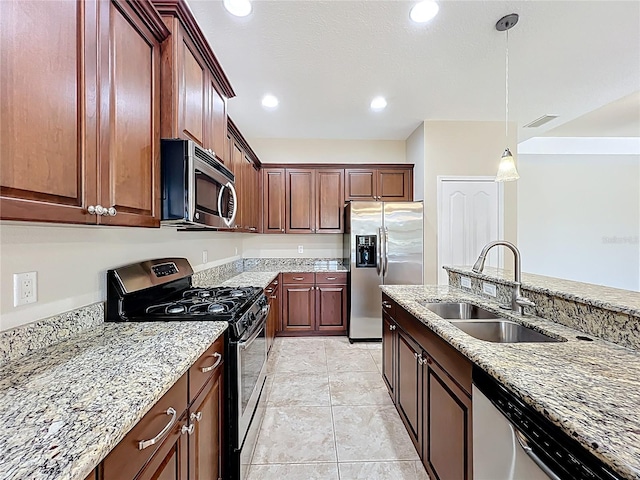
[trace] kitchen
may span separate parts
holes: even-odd
[[[322,104],[329,98],[345,103],[357,100],[354,93],[358,88],[351,86],[346,78],[329,83],[332,88],[344,88],[348,92],[332,91],[323,98],[308,97],[303,101],[298,99],[298,105],[310,103],[305,122],[299,120],[303,113],[287,109],[285,94],[273,91],[279,85],[264,85],[257,82],[250,86],[245,83],[259,77],[253,69],[263,73],[278,68],[264,64],[271,58],[259,50],[251,62],[245,62],[234,54],[233,46],[239,42],[237,31],[243,32],[243,38],[250,34],[258,38],[251,40],[253,48],[260,44],[259,39],[273,38],[256,26],[262,3],[258,2],[253,13],[244,19],[231,18],[220,4],[209,12],[204,2],[191,2],[190,6],[215,54],[238,95],[228,101],[229,114],[237,124],[229,124],[228,133],[239,133],[236,144],[251,157],[255,156],[266,168],[285,169],[293,163],[298,170],[303,162],[310,169],[318,171],[323,168],[337,170],[356,169],[374,171],[372,167],[388,169],[413,167],[412,195],[415,200],[425,199],[424,285],[437,284],[438,260],[437,224],[431,219],[438,219],[436,181],[437,175],[458,175],[495,176],[497,165],[496,157],[504,148],[504,36],[496,32],[493,25],[497,19],[513,10],[521,13],[521,22],[512,33],[511,48],[512,101],[518,107],[518,99],[535,94],[535,88],[522,79],[527,64],[536,56],[527,50],[534,41],[541,41],[534,33],[544,29],[555,32],[562,31],[567,25],[549,24],[535,16],[534,6],[479,2],[479,11],[465,18],[464,28],[474,25],[474,29],[486,30],[481,44],[485,48],[480,59],[490,64],[490,75],[478,77],[482,88],[482,95],[472,88],[459,88],[467,96],[457,101],[442,94],[444,103],[448,106],[461,103],[477,105],[478,110],[487,114],[480,117],[469,111],[457,112],[460,116],[451,118],[442,112],[431,114],[416,112],[415,119],[395,126],[401,134],[378,131],[393,123],[391,118],[382,115],[392,115],[395,110],[410,111],[418,92],[404,105],[395,105],[389,96],[388,112],[366,112],[371,97],[382,92],[373,91],[364,99],[363,116],[355,122],[337,106],[325,109]],[[246,234],[226,231],[212,232],[200,231],[182,232],[170,227],[154,229],[100,226],[77,226],[64,219],[52,225],[33,222],[33,215],[29,222],[5,220],[2,225],[2,315],[0,319],[0,329],[4,332],[25,332],[30,341],[19,346],[26,352],[38,347],[38,334],[19,328],[36,320],[76,310],[71,322],[53,332],[47,330],[46,336],[56,335],[58,341],[82,331],[98,326],[102,318],[95,315],[95,309],[106,300],[107,290],[106,270],[150,259],[172,257],[187,257],[197,274],[221,267],[228,273],[237,273],[249,265],[254,267],[275,258],[293,258],[304,265],[314,265],[314,258],[328,263],[342,258],[342,235],[338,233],[312,234],[306,233],[252,234],[250,228],[261,228],[250,224],[255,221],[246,210],[242,214],[251,221],[237,225],[248,226]],[[549,94],[547,111],[529,110],[518,115],[517,132],[515,121],[510,129],[509,145],[515,154],[516,145],[529,135],[521,126],[544,113],[566,113],[567,118],[576,118],[606,103],[610,103],[637,90],[638,65],[634,39],[637,35],[637,23],[634,19],[634,12],[624,14],[624,8],[635,8],[633,3],[615,4],[607,9],[589,12],[597,17],[624,19],[626,28],[620,26],[605,36],[609,41],[593,47],[593,55],[600,54],[604,66],[598,67],[600,76],[609,73],[612,77],[598,78],[600,83],[611,89],[587,108],[578,88],[573,92],[566,91],[550,92],[541,85],[539,77],[535,83],[539,89]],[[535,184],[529,183],[524,173],[527,167],[532,174],[527,178],[532,179],[535,165],[527,159],[539,154],[532,148],[528,158],[518,158],[521,181],[505,184],[504,239],[517,239],[523,253],[523,271],[544,274],[551,271],[536,271],[537,264],[529,259],[544,257],[544,251],[538,252],[531,244],[526,250],[523,243],[531,240],[529,234],[538,226],[545,224],[530,213],[525,224],[520,215],[521,206],[531,208],[531,199],[536,196]],[[633,244],[633,236],[637,235],[637,227],[634,233],[605,230],[608,236],[618,235],[622,239],[631,237],[630,241],[609,244],[616,247],[617,257],[607,256],[607,252],[598,252],[597,258],[607,258],[619,261],[611,270],[635,269],[637,283],[637,242]],[[37,302],[13,308],[13,273],[37,271]],[[388,17],[398,24],[406,25],[410,4],[393,6],[393,2],[381,2],[381,11],[364,11],[383,23]],[[322,4],[306,7],[296,3],[282,2],[293,6],[294,12],[284,13],[280,10],[285,8],[275,2],[272,20],[278,17],[283,23],[279,35],[286,31],[289,15],[297,14],[305,19],[305,8],[329,8]],[[75,147],[78,143],[75,128],[76,109],[58,111],[72,128],[64,131],[70,140],[61,154],[75,156]],[[67,29],[73,29],[75,7],[69,7],[70,11],[59,9],[54,12],[56,21],[50,20],[48,24],[59,23]],[[258,104],[264,89],[268,89],[280,97],[281,105],[276,110],[265,110]],[[13,142],[7,141],[8,123],[3,123],[2,164],[7,165],[6,158],[12,158],[18,149]],[[123,182],[112,187],[117,198],[131,190],[148,194],[152,187],[139,188],[138,182],[134,184]],[[95,190],[110,191],[102,178],[99,185],[94,171],[93,188],[90,180],[81,185],[91,190],[81,200],[90,202],[91,194],[97,199]],[[88,137],[83,148],[87,156],[96,155],[97,148],[91,148],[91,112],[87,110],[88,122],[84,130],[78,130]],[[29,137],[29,131],[23,128],[20,132],[22,145],[35,145],[34,153],[40,150],[42,141],[37,135]],[[127,214],[132,218],[131,210],[116,208],[120,216],[101,216],[100,224],[120,221],[126,226]],[[275,117],[286,114],[290,115],[288,134],[269,130],[276,127]],[[335,27],[335,33],[347,38],[336,36],[334,40],[340,46],[356,33],[343,26]],[[359,7],[374,9],[369,4],[354,5],[343,13],[345,23],[354,22]],[[48,78],[40,81],[36,75],[31,75],[31,91],[45,91],[49,86]],[[426,28],[447,29],[443,25],[447,12],[444,3],[438,16]],[[598,279],[567,276],[572,273],[568,268],[564,271],[554,271],[552,276],[597,283]],[[29,68],[37,69],[42,78],[42,69],[51,67],[50,79],[56,74],[58,65],[50,65],[46,62],[34,62]],[[457,27],[451,26],[448,39],[453,50],[461,47],[455,39],[463,35]],[[32,170],[32,176],[38,177],[39,155],[21,160]],[[30,35],[43,35],[42,39],[29,40],[43,45],[49,42],[46,29],[31,28]],[[568,34],[566,42],[587,42],[588,32],[572,39]],[[414,32],[416,45],[426,40],[419,32],[424,32],[424,25]],[[624,197],[618,200],[627,208],[629,217],[637,213]],[[109,153],[102,153],[105,157],[117,159],[120,154],[112,144]],[[398,62],[415,63],[414,48],[409,50],[411,58],[399,57]],[[82,212],[81,223],[96,223],[96,218]],[[319,42],[320,31],[312,30],[308,42]],[[326,51],[334,55],[341,50],[337,45],[326,45]],[[56,194],[57,198],[77,194],[72,188]],[[638,290],[631,279],[627,284],[614,286],[631,290]],[[3,25],[3,45],[9,45],[9,31]],[[465,57],[459,61],[467,62],[470,69],[480,61]],[[210,73],[218,83],[223,83],[219,72],[212,68]],[[611,181],[621,182],[620,176],[633,181],[632,173],[624,173]],[[478,250],[462,264],[471,265],[479,254]],[[286,77],[297,84],[305,82],[292,73]],[[605,265],[597,269],[590,267],[601,275],[609,274]],[[158,28],[153,34],[160,38],[169,34]],[[314,140],[297,129],[308,128],[312,133]],[[42,172],[45,184],[55,172]],[[19,98],[18,105],[30,105],[29,98]],[[2,74],[3,84],[11,71],[3,67]],[[278,34],[272,36],[277,45],[263,45],[264,49],[277,47]],[[4,179],[9,178],[3,168],[3,196],[7,191]],[[487,19],[485,24],[477,26],[476,16]],[[74,65],[74,59],[62,56],[61,61]],[[41,129],[37,133],[55,143],[56,137],[47,137]],[[214,135],[213,144],[207,147],[219,152],[213,145],[221,140]],[[250,184],[243,183],[242,191],[254,190]],[[72,47],[61,43],[56,49],[63,51]],[[310,77],[320,77],[317,71],[307,70]],[[8,218],[6,204],[3,199],[3,218]],[[622,42],[626,42],[628,48],[615,51]],[[72,90],[70,94],[68,104],[76,102]],[[232,152],[220,155],[226,160],[233,157]],[[62,175],[73,175],[73,170],[61,170]],[[8,97],[3,95],[3,112],[10,106],[4,103]],[[521,196],[529,191],[529,205]],[[249,201],[265,201],[255,194]],[[587,18],[578,17],[577,23],[584,25]],[[295,86],[283,87],[283,91],[295,91]],[[218,24],[206,16],[216,14]],[[144,109],[131,114],[148,115]],[[324,12],[312,11],[311,19]],[[562,11],[559,20],[566,20],[566,12]],[[162,115],[159,121],[160,132],[164,126]],[[276,211],[287,209],[285,201]],[[13,89],[22,80],[16,76]],[[95,201],[81,205],[87,206],[102,203]],[[510,265],[510,257],[506,256],[503,263]],[[218,85],[223,94],[228,86]],[[337,121],[336,115],[344,115],[344,120]],[[220,32],[218,36],[208,30],[209,26],[213,30]],[[137,77],[124,80],[136,83]],[[114,132],[123,125],[115,123]],[[366,22],[362,22],[364,31],[367,35]],[[320,227],[306,225],[307,230]],[[563,255],[557,254],[553,257],[556,261]],[[3,8],[8,8],[9,2],[3,2]],[[105,206],[116,205],[105,200]],[[44,218],[52,213],[42,211]],[[567,6],[567,10],[579,15],[580,11],[574,12]],[[359,51],[366,57],[367,49]],[[315,68],[321,69],[323,65],[319,62]],[[262,220],[264,230],[264,210],[259,207],[263,213]],[[125,198],[124,203],[137,199]],[[17,37],[25,32],[13,32]],[[570,171],[564,179],[572,178]],[[91,163],[87,161],[87,169],[91,169]],[[384,46],[378,46],[379,51],[384,51]],[[102,115],[106,115],[107,109],[102,109]],[[86,79],[95,78],[88,73]],[[566,137],[574,135],[570,133],[561,135]],[[539,23],[535,25],[534,18],[538,18]],[[15,197],[15,190],[8,195]],[[96,465],[102,458],[95,458]],[[447,63],[435,61],[441,66]],[[342,72],[348,71],[342,64]],[[592,82],[587,86],[596,88]],[[521,233],[528,228],[526,236]],[[85,103],[90,104],[90,95]],[[42,128],[51,128],[55,123]],[[296,44],[290,40],[285,44]],[[312,282],[304,284],[317,286]],[[176,17],[185,12],[177,12]],[[299,31],[290,35],[300,35]],[[627,219],[620,223],[626,225]],[[611,22],[602,22],[608,26]],[[86,28],[92,27],[88,22]],[[158,10],[162,2],[158,2]],[[3,9],[3,17],[7,17]],[[555,208],[561,210],[556,203]]]

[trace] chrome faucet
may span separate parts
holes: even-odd
[[[515,312],[522,314],[524,313],[523,308],[526,306],[535,307],[535,303],[527,298],[522,296],[521,291],[521,256],[519,250],[513,243],[502,240],[491,242],[484,246],[477,260],[472,269],[473,272],[477,273],[481,273],[483,270],[486,257],[490,249],[496,246],[501,245],[508,247],[513,253],[514,257],[515,287],[512,294],[511,309]]]

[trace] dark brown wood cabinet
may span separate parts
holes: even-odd
[[[347,291],[346,272],[326,273],[283,273],[282,335],[344,335],[346,331],[347,303]]]
[[[1,155],[1,219],[96,224],[143,226],[159,226],[160,64],[160,45],[169,33],[158,13],[148,2],[111,1],[42,3],[11,1],[0,2],[0,16],[3,44],[3,59],[0,66],[0,81],[2,85],[2,115],[0,119]],[[45,98],[33,92],[48,92],[52,84],[64,86]],[[47,33],[53,21],[56,25],[56,41],[52,42]]]
[[[224,426],[224,337],[219,337],[191,367],[131,430],[97,468],[100,480],[213,480],[223,478]]]
[[[263,226],[262,233],[285,233],[286,191],[285,168],[266,168],[262,170],[263,216]]]
[[[225,163],[229,162],[227,146],[227,100],[236,96],[218,61],[192,15],[184,0],[152,0],[171,33],[171,38],[162,44],[162,103],[161,134],[163,138],[182,138],[192,140],[204,148],[212,151],[218,159]]]
[[[457,480],[472,480],[471,362],[440,338],[427,327],[383,293],[383,377],[398,411],[430,477]]]
[[[374,200],[385,201],[409,201],[413,200],[413,166],[402,165],[398,166],[379,168],[364,167],[356,168],[345,168],[345,189],[344,198],[348,201],[355,201],[359,200],[370,201]]]
[[[344,169],[326,169],[316,169],[315,174],[315,192],[316,220],[314,233],[340,233],[344,232]]]
[[[286,183],[285,187],[286,221],[286,225],[285,229],[286,233],[315,233],[316,228],[315,191],[315,170],[311,169],[297,168],[288,168],[285,173]]]
[[[265,295],[267,296],[268,302],[270,308],[267,320],[266,329],[267,350],[270,351],[277,333],[281,329],[280,324],[280,286],[279,275],[278,278],[274,279],[265,290]]]

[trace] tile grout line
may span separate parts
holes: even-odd
[[[327,346],[325,341],[324,343],[325,357],[326,361],[327,371],[327,382],[329,394],[329,400],[331,415],[332,428],[334,439],[334,447],[336,462],[336,466],[337,480],[341,480],[340,473],[338,453],[337,438],[336,430],[335,425],[335,421],[333,407],[333,398],[331,394],[331,385],[328,364]]]

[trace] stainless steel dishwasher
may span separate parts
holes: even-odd
[[[550,478],[554,480],[593,480],[600,479],[605,480],[622,479],[603,463],[563,431],[521,400],[493,378],[477,367],[474,367],[472,393],[473,445],[473,458],[474,480],[546,480]]]

